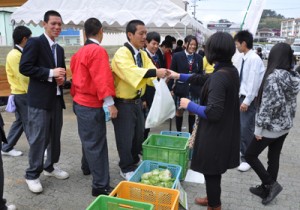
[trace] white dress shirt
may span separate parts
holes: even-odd
[[[262,60],[253,50],[249,50],[243,57],[244,62],[242,79],[240,87],[240,96],[243,95],[245,96],[243,103],[249,106],[257,95],[265,72],[265,68]],[[241,71],[241,67],[240,65],[239,71]]]

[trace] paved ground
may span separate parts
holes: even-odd
[[[27,187],[24,178],[24,171],[28,165],[27,157],[28,153],[28,143],[23,135],[16,147],[24,152],[23,156],[15,158],[9,157],[3,157],[5,174],[5,196],[9,202],[16,204],[19,210],[81,210],[86,208],[94,199],[91,195],[91,176],[83,176],[80,169],[81,147],[80,141],[77,132],[77,127],[76,120],[71,108],[71,97],[67,94],[66,96],[67,108],[64,113],[64,125],[62,135],[62,152],[59,166],[70,173],[70,178],[66,180],[58,180],[41,175],[41,179],[44,189],[43,193],[38,195],[31,193]],[[279,210],[285,209],[300,210],[300,133],[299,129],[300,123],[300,109],[299,107],[294,127],[285,142],[281,157],[281,163],[278,180],[282,185],[284,189],[274,201],[267,206],[263,206],[259,198],[250,194],[248,187],[259,184],[259,180],[253,170],[246,173],[241,173],[234,169],[229,171],[223,175],[222,186],[222,195],[223,209],[230,210],[266,209]],[[119,174],[118,161],[118,157],[116,149],[113,128],[111,122],[107,123],[109,149],[111,185],[116,186],[122,179]],[[188,194],[189,206],[191,210],[202,209],[207,209],[193,204],[194,197],[205,195],[205,186],[201,184],[188,183],[182,182],[182,184]],[[11,124],[14,119],[14,115],[7,113],[2,113],[6,124],[5,129],[7,132]],[[165,130],[169,128],[168,122],[151,132],[159,133],[160,130]],[[264,153],[262,159],[266,163],[266,153]],[[175,127],[173,122],[173,128]]]

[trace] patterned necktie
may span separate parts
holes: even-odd
[[[155,54],[156,55],[152,56],[152,60],[153,60],[155,66],[158,68],[159,60],[158,56]]]
[[[191,63],[193,62],[193,55],[187,55],[188,62]]]
[[[139,52],[136,57],[136,60],[138,67],[142,67],[142,60],[141,55]]]
[[[53,44],[51,47],[53,57],[55,62],[55,66],[57,66],[56,54],[56,50],[57,44]]]
[[[192,73],[194,58],[193,53],[192,55],[187,55],[187,58],[189,66],[189,72]]]

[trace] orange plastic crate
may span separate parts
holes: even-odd
[[[125,181],[121,181],[110,194],[110,196],[137,201],[141,202],[150,203],[154,205],[154,210],[178,210],[179,191],[177,190],[165,188],[154,186],[147,185],[139,183]]]

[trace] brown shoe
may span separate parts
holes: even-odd
[[[196,198],[195,199],[195,203],[202,206],[207,206],[208,205],[208,201],[207,197],[202,198],[198,197]]]
[[[207,209],[208,210],[221,210],[221,205],[218,207],[212,207],[208,206]]]

